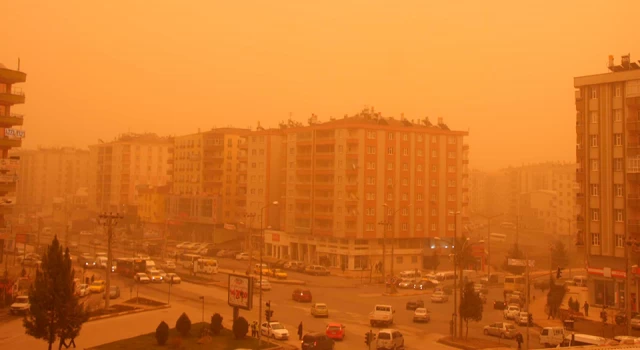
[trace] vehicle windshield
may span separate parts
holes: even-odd
[[[281,324],[277,323],[273,323],[270,325],[272,329],[277,330],[284,329],[284,328]]]
[[[160,275],[158,271],[152,271],[151,274],[153,276],[158,276]]]
[[[340,331],[341,329],[341,327],[337,326],[330,326],[329,325],[328,330],[333,331]]]
[[[137,275],[140,277],[145,277],[147,276],[143,273],[138,273]]]
[[[111,286],[110,289],[110,291],[117,291],[118,287],[116,286]]]
[[[391,312],[390,307],[386,306],[377,306],[375,310],[376,311]]]
[[[316,309],[326,309],[326,306],[324,305],[316,305]]]
[[[28,301],[28,297],[26,296],[20,296],[16,298],[16,303],[27,303]]]
[[[511,324],[509,324],[505,326],[505,328],[510,330],[515,329],[515,326]]]
[[[96,281],[91,284],[93,286],[101,286],[102,284],[100,281]]]
[[[382,339],[386,340],[391,339],[391,337],[390,333],[379,333],[378,335],[378,339]]]

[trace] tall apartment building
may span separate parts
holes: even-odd
[[[20,159],[20,164],[18,172],[19,180],[17,190],[17,206],[22,211],[29,211],[33,210],[51,212],[54,199],[65,200],[70,196],[74,196],[80,188],[88,188],[89,158],[89,151],[75,148],[41,148],[34,150],[19,149],[10,153]]]
[[[213,227],[218,226],[236,227],[238,223],[244,221],[246,209],[247,165],[247,145],[246,136],[250,130],[234,128],[217,128],[204,132],[176,137],[174,141],[173,176],[172,188],[168,204],[168,218],[190,224],[188,228],[200,239],[211,240],[215,234]]]
[[[309,126],[283,125],[281,157],[284,168],[280,173],[281,199],[278,207],[270,207],[269,212],[279,210],[282,221],[280,230],[269,230],[265,236],[266,253],[279,258],[285,257],[312,262],[324,262],[333,266],[344,266],[349,269],[359,269],[381,262],[384,252],[387,269],[391,266],[391,245],[394,241],[394,271],[423,268],[423,254],[431,256],[435,237],[450,241],[456,230],[462,235],[462,224],[468,219],[468,146],[462,143],[467,132],[450,130],[441,120],[434,126],[428,119],[413,121],[405,119],[384,118],[378,113],[366,109],[356,116],[320,123],[312,117]],[[384,236],[388,240],[385,253],[382,246]]]
[[[576,196],[579,208],[577,242],[584,249],[588,273],[589,303],[606,306],[624,308],[626,267],[625,252],[628,243],[637,242],[640,234],[640,64],[631,61],[630,56],[623,56],[620,65],[614,65],[613,56],[609,56],[609,73],[578,77],[574,78],[576,114],[576,140],[577,179],[579,190]],[[637,295],[640,284],[637,268],[633,268],[633,281],[629,299],[632,311],[638,311]],[[631,256],[635,262],[637,249],[629,249]]]
[[[23,116],[13,111],[14,106],[25,103],[25,95],[19,87],[14,87],[14,84],[26,82],[26,73],[16,70],[10,70],[0,63],[0,127],[2,131],[0,135],[0,197],[6,197],[7,195],[14,195],[18,178],[16,175],[17,161],[9,157],[9,152],[12,148],[21,146],[25,133],[21,128],[23,124],[24,120]],[[11,239],[9,231],[6,228],[5,215],[12,214],[16,199],[12,198],[0,198],[1,202],[0,209],[0,263],[4,257],[5,240],[9,241]],[[12,244],[6,244],[7,248]]]
[[[170,180],[171,159],[173,152],[173,139],[169,137],[160,137],[154,134],[126,134],[110,142],[102,143],[89,146],[89,202],[91,209],[99,211],[123,211],[126,207],[135,205],[137,195],[136,186],[140,185],[161,186],[166,185]]]

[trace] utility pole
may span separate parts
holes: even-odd
[[[502,213],[500,214],[490,216],[479,214],[477,215],[487,220],[488,224],[487,239],[487,274],[488,278],[490,278],[491,266],[491,223],[492,219],[494,219],[503,215]]]
[[[458,257],[455,250],[455,246],[457,245],[457,212],[450,212],[450,216],[452,213],[454,216],[454,238],[452,246],[453,255],[454,273],[454,292],[453,290],[454,298],[453,323],[453,338],[456,338],[457,333],[458,317],[458,298],[457,300],[458,293],[457,278],[458,280],[457,271],[458,261]],[[460,331],[460,335],[462,334]]]
[[[530,265],[528,257],[528,253],[525,253],[526,275],[526,291],[525,293],[526,297],[526,301],[527,321],[526,332],[525,349],[529,350],[530,329],[530,325],[528,319],[529,319],[530,307],[530,273],[529,275],[530,269]]]
[[[251,266],[253,258],[253,249],[252,234],[253,220],[255,219],[256,215],[255,213],[249,213],[245,215],[251,220],[248,220],[249,223],[248,228],[247,250],[249,254],[247,273],[249,275],[251,272]]]
[[[259,313],[258,328],[262,323],[262,312],[263,290],[262,286],[263,280],[263,261],[264,239],[264,226],[265,222],[264,209],[268,208],[270,204],[275,205],[280,204],[276,201],[272,202],[274,203],[269,203],[261,208],[260,214],[261,224],[261,236],[259,256],[260,261],[259,270],[259,279],[260,283],[259,290],[259,308],[258,315]],[[261,331],[259,327],[258,336],[258,347],[262,346]]]
[[[117,225],[118,221],[124,218],[122,214],[116,213],[103,213],[98,216],[99,223],[103,225],[107,230],[108,245],[107,258],[107,265],[105,269],[106,273],[106,287],[104,295],[105,301],[105,308],[109,308],[110,298],[110,278],[112,267],[112,245],[113,227]]]
[[[383,235],[382,260],[382,264],[381,269],[382,279],[386,286],[385,264],[386,252],[386,232],[388,224],[384,221],[377,223],[383,227]],[[384,207],[386,211],[386,206],[384,206]]]
[[[626,321],[625,326],[626,324],[627,335],[631,335],[632,328],[631,325],[631,320],[630,285],[630,278],[629,257],[629,250],[634,242],[627,241],[625,245],[625,251],[624,249],[625,259],[625,283],[624,304],[626,316]]]

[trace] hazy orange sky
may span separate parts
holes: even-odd
[[[531,8],[518,1],[194,1],[0,1],[0,62],[15,70],[19,56],[22,70],[28,73],[28,83],[22,84],[27,96],[27,104],[14,110],[25,114],[26,147],[49,146],[84,146],[129,131],[179,135],[222,126],[254,127],[259,119],[263,126],[275,126],[292,112],[294,119],[305,121],[314,112],[321,120],[356,113],[368,104],[387,116],[443,118],[452,128],[470,130],[471,167],[487,169],[547,160],[575,160],[575,114],[572,77],[606,72],[607,56],[631,53],[632,60],[640,60],[640,49],[635,18],[640,11],[640,1],[557,1],[529,2]]]

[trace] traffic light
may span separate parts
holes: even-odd
[[[562,276],[562,268],[559,267],[557,268],[556,279],[560,279]]]
[[[371,337],[372,333],[370,332],[366,332],[365,335],[365,343],[368,347],[370,345],[371,341]]]
[[[270,308],[270,301],[266,302],[266,307],[269,308]]]
[[[529,326],[533,326],[533,321],[532,314],[530,313],[528,313],[528,324]]]
[[[274,311],[272,310],[265,310],[265,315],[267,322],[270,322],[273,316]]]

